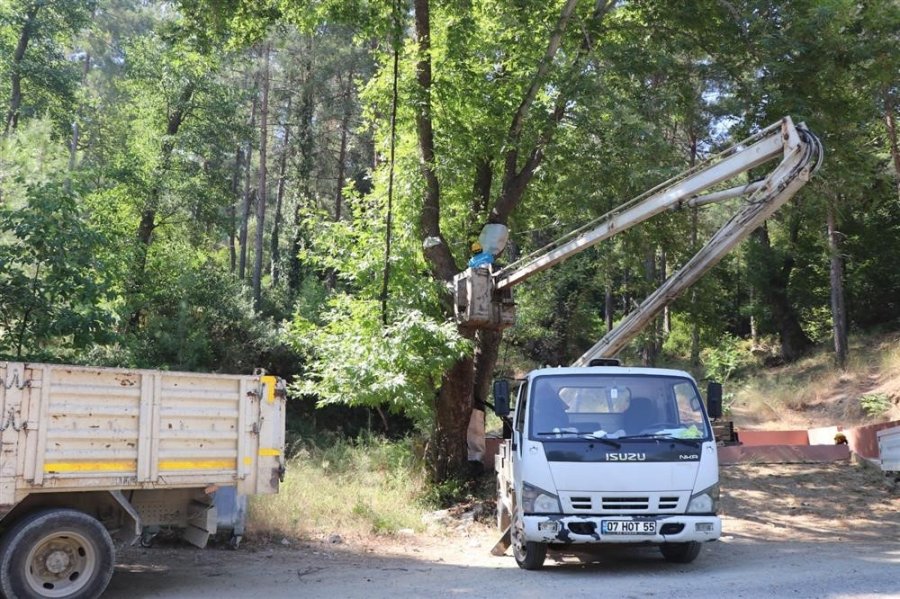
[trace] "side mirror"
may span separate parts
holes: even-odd
[[[707,411],[710,418],[714,419],[721,418],[722,414],[722,399],[723,395],[721,383],[711,381],[708,383],[707,392]]]
[[[505,380],[496,380],[493,384],[494,411],[497,416],[502,417],[508,416],[510,412],[510,388],[509,381]]]

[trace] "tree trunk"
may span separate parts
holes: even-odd
[[[647,328],[647,334],[641,349],[642,364],[646,366],[654,366],[659,352],[659,318],[654,318],[649,324]],[[656,246],[652,246],[645,251],[644,262],[644,278],[648,288],[653,289],[656,284],[657,279],[656,256]]]
[[[314,106],[311,81],[312,63],[310,57],[312,50],[311,39],[307,39],[307,56],[303,63],[303,72],[299,105],[297,115],[296,150],[299,155],[299,163],[297,175],[297,198],[294,210],[293,225],[293,234],[289,259],[288,280],[288,288],[293,292],[298,292],[302,276],[302,266],[299,256],[304,237],[303,204],[312,200],[311,182],[313,167],[314,138],[313,133]]]
[[[420,167],[425,186],[419,222],[424,255],[432,276],[439,281],[449,282],[458,271],[454,257],[442,233],[440,224],[441,188],[437,174],[431,98],[432,90],[432,74],[429,0],[414,0],[413,5],[418,57],[415,73],[416,80],[415,115]],[[512,117],[506,137],[502,189],[488,217],[489,222],[504,224],[517,206],[543,159],[545,149],[566,112],[566,93],[560,93],[553,111],[537,139],[530,148],[525,148],[522,135],[533,104],[554,66],[563,36],[578,0],[566,0],[550,38],[547,48],[524,95]],[[470,417],[476,380],[482,383],[491,377],[498,353],[500,334],[479,336],[477,373],[473,359],[467,357],[459,359],[444,376],[436,404],[436,425],[431,451],[434,480],[441,481],[462,472],[465,466],[466,431]],[[597,3],[595,18],[599,20],[612,4],[602,1]],[[471,331],[461,330],[461,334],[471,335]],[[525,157],[520,166],[520,151]],[[449,300],[446,306],[449,312],[451,305]]]
[[[472,411],[470,417],[470,423],[467,433],[468,461],[483,461],[485,449],[484,431],[486,403],[491,393],[492,381],[502,339],[502,335],[499,331],[479,330],[476,336],[476,346],[474,360],[474,380],[472,394]]]
[[[765,276],[765,282],[758,289],[764,303],[768,306],[779,334],[782,358],[789,362],[794,361],[803,355],[812,346],[812,342],[802,329],[799,319],[790,301],[788,286],[791,272],[794,267],[794,258],[787,254],[779,263],[771,246],[765,223],[752,234],[762,252],[763,260],[753,268],[761,269]]]
[[[611,282],[607,279],[605,286],[604,311],[604,317],[606,333],[609,333],[612,329],[614,324],[613,295],[613,290]]]
[[[665,305],[662,316],[662,335],[660,339],[660,346],[671,333],[671,314],[670,305]],[[660,252],[659,269],[658,271],[657,284],[661,285],[667,280],[667,252],[663,247]]]
[[[270,243],[271,253],[271,268],[272,286],[277,287],[280,281],[281,270],[280,235],[283,218],[282,212],[286,178],[286,168],[290,145],[290,124],[284,124],[284,135],[279,165],[279,170],[274,219]],[[287,101],[286,110],[286,121],[290,121],[292,98],[289,94]]]
[[[440,187],[434,165],[435,157],[430,95],[432,90],[429,0],[414,0],[415,25],[419,57],[416,66],[416,78],[419,97],[417,103],[416,122],[420,167],[425,183],[425,197],[419,219],[424,253],[433,277],[445,281],[451,280],[458,270],[449,248],[440,231]],[[464,476],[468,454],[466,435],[471,414],[474,385],[474,365],[472,357],[464,356],[457,360],[444,375],[437,395],[435,409],[435,426],[429,448],[429,465],[433,481],[443,481]]]
[[[237,209],[235,203],[238,197],[238,191],[240,184],[242,169],[242,148],[238,147],[235,156],[235,164],[232,179],[231,188],[232,200],[227,210],[229,226],[229,238],[228,243],[230,263],[230,273],[234,275],[237,265]]]
[[[254,308],[258,311],[261,305],[261,286],[264,246],[265,217],[267,201],[267,175],[268,105],[270,70],[270,47],[267,43],[264,49],[264,67],[262,75],[262,92],[260,112],[260,139],[259,162],[259,186],[256,219],[255,256],[252,285]]]
[[[340,125],[341,135],[338,162],[337,185],[335,196],[335,221],[340,221],[342,218],[343,188],[345,184],[345,175],[350,121],[352,114],[352,100],[353,66],[352,64],[347,74],[346,87],[344,91],[344,109]]]
[[[252,197],[254,192],[251,186],[252,170],[252,152],[253,144],[251,139],[247,144],[244,188],[239,236],[240,253],[239,258],[238,276],[241,281],[245,281],[248,253],[248,231]],[[257,103],[258,98],[254,94],[254,97],[251,108],[250,123],[250,128],[251,132],[255,128]]]
[[[690,360],[691,366],[696,368],[700,366],[700,336],[698,300],[698,292],[693,285],[690,294],[691,332]],[[692,254],[696,254],[699,249],[698,245],[699,229],[699,210],[696,206],[691,208],[691,221],[690,244]],[[698,154],[698,137],[692,128],[690,135],[690,159],[689,163],[691,167],[695,166]]]
[[[10,69],[10,80],[11,88],[10,101],[5,122],[4,135],[16,129],[22,100],[21,80],[22,76],[21,70],[23,59],[35,27],[36,17],[42,3],[34,2],[29,7],[26,14],[26,18],[19,36],[18,42],[13,54]]]
[[[848,354],[847,324],[843,285],[843,262],[840,251],[840,234],[836,228],[835,209],[833,203],[829,201],[827,207],[827,220],[828,242],[830,257],[830,271],[831,303],[835,356],[838,366],[843,370],[846,366]]]
[[[444,375],[437,395],[435,409],[435,425],[428,449],[428,463],[433,481],[442,481],[464,478],[466,471],[466,465],[468,460],[467,441],[467,431],[472,409],[471,401],[460,401],[460,398],[471,398],[473,394],[473,360],[468,356],[457,361]]]
[[[895,106],[890,90],[884,92],[885,121],[888,135],[890,151],[893,162],[898,193],[900,197],[900,142],[898,142],[898,136],[896,120],[894,112]]]

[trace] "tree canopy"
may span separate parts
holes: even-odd
[[[714,369],[738,339],[778,360],[794,360],[815,344],[837,341],[850,330],[897,326],[900,321],[900,273],[892,262],[900,247],[900,52],[900,6],[891,0],[587,1],[412,0],[373,1],[197,0],[130,2],[122,0],[0,1],[0,91],[5,115],[0,153],[0,358],[219,371],[246,371],[259,366],[292,378],[297,413],[309,417],[312,404],[376,411],[384,428],[413,426],[430,438],[431,464],[437,480],[454,475],[465,461],[465,432],[472,409],[489,399],[489,381],[497,374],[514,375],[526,364],[569,364],[681,265],[726,217],[725,209],[682,210],[620,235],[515,290],[520,320],[506,334],[460,329],[453,322],[448,282],[471,257],[471,246],[484,223],[507,223],[512,235],[503,262],[540,247],[786,114],[807,125],[826,143],[826,166],[799,196],[658,319],[625,351],[628,360]]]

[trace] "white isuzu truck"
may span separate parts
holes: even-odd
[[[614,360],[595,360],[600,366],[537,369],[529,373],[518,390],[515,408],[510,415],[508,381],[496,381],[494,391],[495,409],[499,416],[510,417],[509,437],[501,445],[496,462],[498,478],[498,521],[507,543],[511,543],[518,566],[530,570],[542,568],[548,548],[564,548],[579,544],[656,544],[668,561],[687,563],[698,557],[702,543],[719,539],[722,524],[716,514],[719,492],[717,449],[708,419],[721,414],[721,384],[709,383],[707,411],[692,377],[684,371],[616,366]]]

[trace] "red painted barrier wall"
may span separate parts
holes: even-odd
[[[738,434],[739,440],[742,446],[762,446],[785,445],[809,445],[807,430],[774,431],[750,430],[738,429]]]
[[[718,447],[718,457],[720,465],[725,465],[745,463],[755,464],[778,463],[823,463],[849,459],[850,453],[847,445],[767,445],[747,446],[740,445],[736,446]]]

